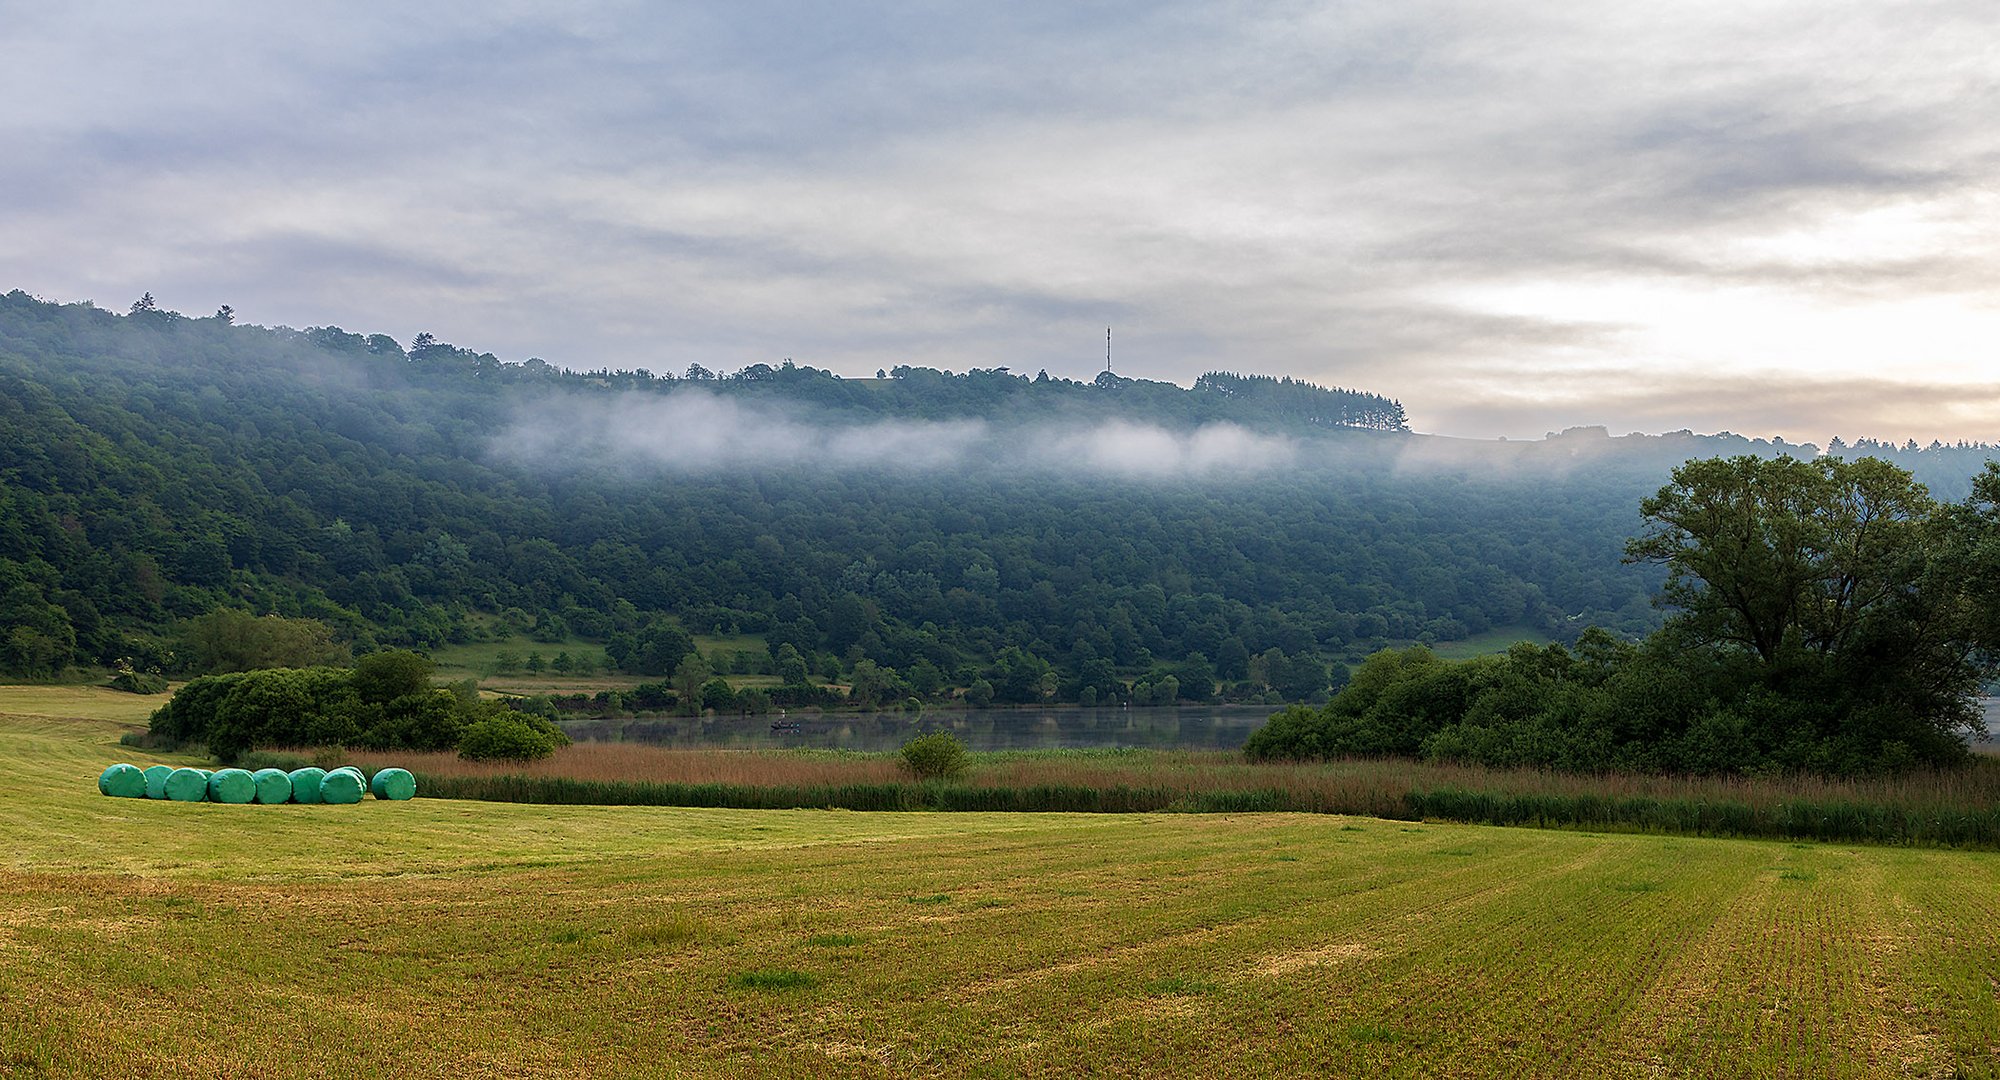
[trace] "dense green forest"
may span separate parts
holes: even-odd
[[[1342,678],[1341,662],[1390,644],[1452,641],[1498,628],[1567,641],[1593,623],[1630,637],[1655,629],[1659,569],[1620,560],[1641,500],[1687,457],[1814,451],[1735,436],[1611,436],[1585,429],[1534,442],[1475,443],[1409,434],[1400,402],[1373,394],[1217,371],[1190,387],[1108,375],[1088,383],[990,369],[957,374],[901,364],[878,379],[846,379],[789,361],[732,372],[573,371],[539,360],[510,364],[420,335],[408,348],[385,335],[236,325],[228,311],[193,319],[143,301],[126,314],[15,293],[0,297],[0,662],[8,676],[45,677],[76,664],[194,673],[183,628],[219,607],[322,621],[352,653],[475,639],[497,614],[554,641],[570,634],[607,642],[628,672],[672,676],[687,631],[764,634],[773,654],[821,676],[868,674],[892,693],[987,685],[997,702],[1126,698],[1136,682],[1190,701],[1230,694],[1311,699]],[[1985,447],[1882,447],[1950,497],[1976,469]],[[684,418],[726,407],[739,431],[722,457],[685,458]],[[1081,432],[1133,443],[1110,465],[1035,451]],[[1148,471],[1152,452],[1179,446],[1183,467]],[[956,438],[954,457],[917,453]]]

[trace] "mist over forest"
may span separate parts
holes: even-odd
[[[1189,387],[1106,374],[1089,383],[989,369],[955,373],[899,364],[876,379],[846,379],[788,360],[727,373],[572,370],[538,359],[515,364],[421,336],[407,346],[384,334],[237,325],[227,311],[197,319],[142,303],[126,314],[14,292],[0,299],[0,624],[0,670],[27,677],[92,663],[174,673],[179,627],[220,607],[323,621],[354,652],[477,640],[498,618],[553,640],[570,634],[611,644],[631,674],[671,674],[674,633],[753,633],[826,678],[850,678],[864,664],[889,687],[991,685],[995,701],[1121,699],[1143,682],[1187,700],[1297,700],[1324,696],[1362,655],[1389,644],[1454,642],[1494,632],[1565,642],[1594,624],[1631,638],[1657,627],[1658,569],[1620,560],[1641,502],[1686,458],[1731,454],[1815,456],[1820,448],[1725,434],[1625,435],[1584,427],[1530,442],[1454,440],[1411,433],[1400,400],[1377,393],[1216,371]],[[1860,442],[1831,452],[1884,455],[1913,470],[1939,498],[1958,499],[1990,448]]]

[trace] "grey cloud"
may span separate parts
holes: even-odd
[[[1210,367],[1271,371],[1390,393],[1446,431],[1514,430],[1514,418],[1577,409],[1573,422],[1654,415],[1655,385],[1633,381],[1644,318],[1484,307],[1467,295],[1526,284],[1726,287],[1861,305],[1943,296],[1971,306],[2000,273],[2000,227],[1982,198],[2000,182],[2000,70],[1989,50],[2000,16],[1986,4],[1517,5],[1414,0],[1357,4],[967,5],[310,4],[246,20],[232,5],[23,10],[0,95],[38,105],[0,118],[9,160],[0,163],[0,284],[57,296],[154,294],[189,311],[227,302],[257,321],[435,333],[512,359],[534,354],[574,366],[729,367],[788,355],[859,374],[901,362],[1012,367],[1086,378],[1101,362],[1102,325],[1118,324],[1123,372],[1184,381]],[[1929,249],[1800,254],[1743,242],[1923,206],[1938,238]],[[1769,407],[1739,399],[1718,427],[1792,408],[1794,428],[1839,403],[1806,395]],[[1573,390],[1517,372],[1612,371]],[[1554,395],[1541,404],[1512,400],[1528,384]],[[1708,362],[1680,355],[1682,386]]]
[[[1833,437],[1928,441],[1940,437],[2000,442],[2000,384],[1945,384],[1888,377],[1804,379],[1786,372],[1708,378],[1692,384],[1649,377],[1643,373],[1598,371],[1522,380],[1520,393],[1485,397],[1440,422],[1472,435],[1532,438],[1581,424],[1606,424],[1613,433],[1691,429],[1698,432],[1731,431],[1751,437],[1782,436],[1794,442],[1810,441],[1822,445]]]

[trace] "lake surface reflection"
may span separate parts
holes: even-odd
[[[923,713],[822,713],[793,711],[786,717],[689,717],[661,715],[621,719],[564,721],[563,728],[579,741],[628,741],[683,748],[798,748],[879,751],[896,749],[914,735],[940,730],[953,732],[972,750],[1010,750],[1125,747],[1237,750],[1275,709],[1269,706],[1194,706],[1180,707],[1005,709],[938,711]],[[1981,697],[1989,737],[1975,742],[1984,750],[2000,753],[2000,697]]]
[[[1238,749],[1275,709],[1269,706],[1195,706],[1183,707],[1004,709],[937,711],[922,713],[820,713],[794,711],[784,717],[719,717],[645,716],[623,719],[565,721],[562,727],[579,741],[627,741],[682,748],[804,748],[870,751],[895,750],[914,735],[937,731],[952,731],[972,750],[1139,747],[1169,749]]]

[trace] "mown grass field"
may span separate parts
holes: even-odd
[[[431,800],[338,807],[255,807],[103,799],[93,781],[106,762],[137,759],[116,741],[124,721],[24,715],[1,696],[0,787],[0,1076],[1073,1076],[1992,1076],[2000,1072],[2000,856],[1980,853],[1481,828],[1326,816],[881,814],[532,806]]]
[[[1509,626],[1496,628],[1457,641],[1439,642],[1431,647],[1433,652],[1444,659],[1461,660],[1483,655],[1502,653],[1518,642],[1528,642],[1539,645],[1546,644],[1551,640],[1547,635],[1534,628],[1526,626]],[[1403,642],[1398,647],[1406,647],[1415,642]]]

